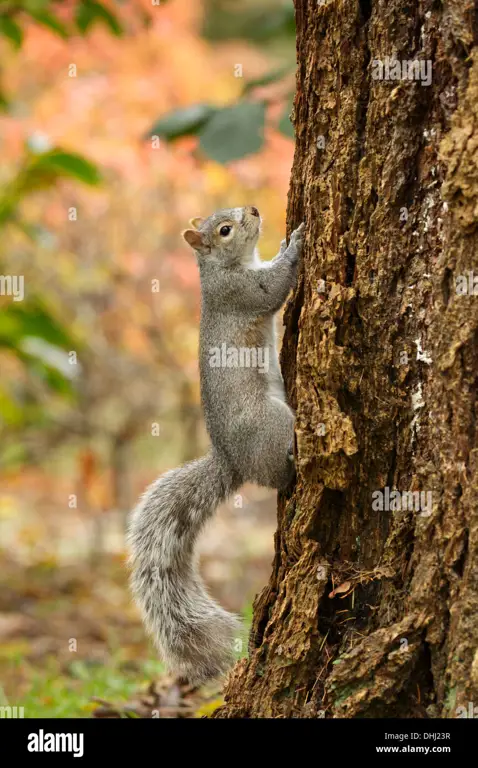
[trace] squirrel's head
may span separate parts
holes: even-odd
[[[241,208],[223,209],[213,214],[206,219],[196,218],[189,221],[193,229],[188,229],[183,232],[183,237],[196,253],[199,262],[213,260],[231,267],[249,263],[253,258],[255,248],[260,234],[261,219],[258,209],[252,206],[246,206]]]

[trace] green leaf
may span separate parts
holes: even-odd
[[[31,336],[27,336],[22,340],[20,349],[25,354],[40,361],[46,366],[58,372],[64,379],[74,379],[78,372],[78,366],[72,365],[67,352],[59,347],[52,344],[39,337]]]
[[[40,299],[32,298],[27,302],[16,302],[3,307],[0,316],[0,346],[7,346],[13,349],[21,349],[22,341],[27,337],[38,337],[53,345],[67,349],[78,349],[78,344],[54,317]]]
[[[0,89],[0,113],[3,113],[7,111],[9,104],[6,96],[4,92]]]
[[[0,423],[3,423],[7,425],[21,424],[23,419],[23,412],[22,405],[16,402],[9,394],[7,390],[0,389]]]
[[[27,147],[27,158],[22,169],[18,173],[3,189],[3,193],[0,197],[0,224],[14,220],[16,208],[23,197],[35,191],[51,188],[60,177],[69,177],[91,185],[98,185],[101,181],[101,176],[95,165],[79,154],[67,152],[58,147],[34,155]]]
[[[289,100],[281,117],[278,124],[278,130],[286,136],[290,138],[295,138],[295,130],[290,118],[290,114],[292,113],[294,100],[293,95]]]
[[[33,10],[26,9],[29,15],[39,23],[59,35],[64,39],[68,37],[68,31],[64,25],[52,14],[49,11],[40,9],[38,10],[33,9]]]
[[[0,34],[2,34],[12,42],[15,48],[20,48],[23,40],[23,32],[20,26],[10,17],[5,15],[6,16],[0,16]]]
[[[284,66],[270,71],[264,75],[255,79],[246,82],[243,91],[243,95],[247,94],[254,88],[268,85],[281,79],[287,74],[291,72],[291,68],[287,66]]]
[[[93,23],[95,19],[95,15],[93,10],[90,7],[88,3],[80,3],[77,9],[76,14],[76,24],[79,30],[82,34],[86,34],[89,28]]]
[[[172,112],[159,119],[153,126],[146,136],[156,135],[169,141],[171,141],[187,135],[195,135],[219,109],[207,104],[196,104]]]
[[[87,184],[96,185],[100,183],[101,177],[97,167],[92,163],[79,154],[64,151],[60,149],[54,149],[39,156],[34,164],[34,170],[47,173],[52,172],[56,174],[76,178]]]
[[[208,13],[204,15],[202,34],[208,40],[246,39],[258,43],[295,38],[295,27],[294,6],[291,0],[286,2],[269,4],[265,8],[263,3],[249,4],[230,3],[226,4],[214,4]]]
[[[63,396],[70,397],[74,395],[74,388],[70,379],[65,377],[65,375],[50,365],[45,363],[40,359],[30,355],[25,355],[24,362],[30,374],[35,376],[44,382],[48,389]]]
[[[117,36],[121,36],[123,32],[123,28],[115,15],[106,7],[95,0],[82,0],[77,10],[76,21],[78,28],[82,33],[86,33],[94,22],[101,21],[109,27],[112,33]]]
[[[81,348],[79,343],[60,324],[40,299],[33,297],[26,302],[7,304],[0,314],[0,348],[7,348],[22,362],[29,373],[43,380],[49,389],[63,395],[73,395],[72,380],[79,370],[70,364],[67,351]]]
[[[265,106],[263,102],[252,103],[244,102],[235,106],[222,109],[209,119],[200,133],[200,146],[204,153],[213,160],[223,164],[259,151],[263,144],[264,138]]]

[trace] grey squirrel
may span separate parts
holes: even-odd
[[[303,239],[304,223],[292,233],[289,244],[283,239],[278,255],[270,262],[261,262],[256,246],[260,234],[261,216],[254,206],[219,210],[206,219],[194,218],[182,236],[195,252],[199,268],[202,297],[199,350],[201,397],[206,424],[212,445],[206,456],[166,473],[149,487],[131,516],[128,535],[132,589],[146,625],[169,669],[192,684],[199,684],[226,671],[233,659],[233,641],[240,627],[239,619],[226,611],[209,596],[199,575],[194,547],[199,532],[220,503],[247,481],[275,489],[286,489],[294,475],[294,413],[287,404],[277,354],[274,317],[294,285]]]

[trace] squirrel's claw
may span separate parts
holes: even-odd
[[[292,232],[291,239],[292,240],[297,241],[298,239],[302,239],[303,234],[305,229],[305,223],[303,222]]]

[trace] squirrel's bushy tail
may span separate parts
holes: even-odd
[[[132,514],[128,534],[133,591],[148,630],[152,635],[164,660],[171,671],[193,683],[199,683],[224,672],[231,664],[233,657],[233,642],[240,625],[237,618],[223,609],[208,595],[198,572],[194,548],[197,537],[206,520],[213,514],[218,504],[238,487],[231,472],[212,449],[205,457],[168,472],[151,485]]]

